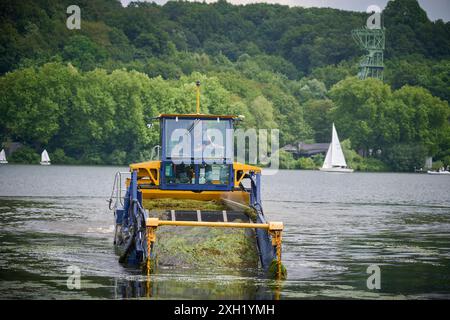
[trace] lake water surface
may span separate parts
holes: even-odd
[[[450,298],[450,177],[421,174],[365,173],[333,174],[316,171],[279,171],[276,175],[263,176],[263,204],[267,220],[284,221],[283,244],[283,261],[288,271],[288,279],[280,283],[265,279],[258,270],[233,271],[207,267],[199,270],[165,268],[151,276],[150,281],[137,270],[124,268],[119,263],[113,247],[113,214],[107,207],[115,172],[128,170],[119,167],[10,165],[0,166],[0,298],[5,299],[85,299],[144,298],[173,299],[257,299],[348,298],[385,299]],[[366,282],[368,277],[367,268],[374,264],[380,266],[381,290],[368,290]],[[67,269],[71,266],[79,267],[81,274],[81,290],[70,290],[67,286]]]

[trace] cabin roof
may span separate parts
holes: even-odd
[[[217,118],[226,119],[234,119],[238,118],[238,116],[232,115],[220,115],[202,114],[161,114],[156,118],[172,118],[176,117],[181,118],[209,118],[213,119]]]

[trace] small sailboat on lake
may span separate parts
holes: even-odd
[[[47,151],[45,150],[44,150],[41,155],[41,159],[40,164],[43,165],[49,165],[51,164],[49,156]]]
[[[334,123],[333,122],[332,131],[332,140],[329,146],[322,168],[319,169],[322,171],[329,172],[348,173],[352,173],[354,170],[347,167],[347,165],[341,146]]]
[[[6,158],[6,155],[4,149],[2,149],[0,153],[0,164],[7,164],[8,162]]]
[[[427,171],[428,174],[433,175],[450,175],[450,171],[445,169],[446,168],[441,168],[435,171],[430,171],[432,170]]]

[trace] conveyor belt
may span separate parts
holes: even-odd
[[[169,210],[159,215],[162,220],[183,221],[193,221],[216,222],[231,222],[235,221],[244,222],[250,222],[250,218],[243,212],[222,210],[224,211],[212,211],[190,210]],[[150,211],[150,217],[152,214]]]

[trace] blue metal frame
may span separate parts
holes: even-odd
[[[258,249],[259,249],[260,259],[263,269],[267,271],[271,264],[274,259],[276,259],[276,248],[272,244],[271,236],[269,234],[267,230],[260,229],[256,228],[255,231],[256,232]],[[251,206],[257,211],[257,216],[256,223],[267,223],[263,213],[261,197],[261,173],[251,173],[250,176],[251,183],[250,198],[250,202]]]
[[[147,217],[147,213],[143,210],[142,203],[142,192],[138,190],[137,175],[137,171],[133,170],[131,173],[130,183],[124,198],[124,209],[118,208],[116,210],[116,219],[121,220],[122,226],[122,232],[126,233],[130,232],[130,227],[134,226],[133,234],[129,237],[128,241],[125,245],[126,257],[126,263],[129,265],[138,265],[143,261],[147,255],[146,244],[146,236],[145,221]]]
[[[125,244],[126,258],[127,265],[133,265],[137,266],[144,262],[147,256],[145,225],[145,219],[148,217],[146,212],[142,208],[142,193],[138,190],[137,177],[137,170],[132,170],[130,183],[124,198],[124,209],[116,208],[116,223],[122,223],[122,231],[126,233],[130,232],[130,227],[134,226],[134,233],[130,236],[129,241]],[[275,258],[276,260],[276,249],[272,244],[271,237],[267,230],[255,228],[258,250],[262,267],[266,272]],[[257,212],[256,223],[267,223],[263,213],[261,199],[261,177],[260,173],[252,173],[250,175],[251,186],[250,193],[250,204]],[[185,185],[177,185],[182,190],[186,190]],[[234,181],[234,179],[231,175],[229,180]],[[152,258],[154,258],[154,252],[152,249]],[[202,184],[197,187],[204,187]],[[205,191],[205,188],[200,189]]]

